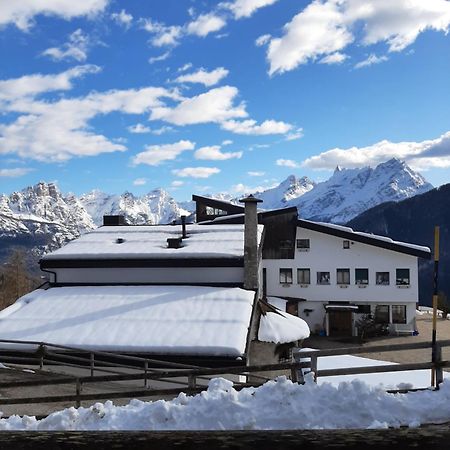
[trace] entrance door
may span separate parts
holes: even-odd
[[[352,337],[352,311],[340,310],[331,310],[328,312],[329,328],[329,337]]]

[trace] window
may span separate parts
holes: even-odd
[[[406,324],[406,306],[404,305],[392,305],[392,321],[395,325],[395,323],[400,324]]]
[[[371,313],[371,309],[370,305],[357,305],[358,307],[357,313],[362,314],[369,314]]]
[[[297,274],[298,284],[310,284],[310,269],[304,268],[305,269],[300,268],[298,269],[297,270]]]
[[[368,269],[364,268],[358,268],[356,269],[355,270],[355,284],[360,285],[365,285],[369,284],[369,278]]]
[[[349,249],[350,247],[350,241],[348,240],[344,240],[343,243],[343,249]]]
[[[389,323],[389,305],[377,305],[375,309],[375,322],[378,323],[385,323],[383,324]]]
[[[206,209],[206,213],[207,215],[216,216],[227,215],[227,212],[223,210],[216,208],[212,208],[214,207],[207,206]]]
[[[279,247],[281,249],[288,250],[292,248],[292,241],[290,240],[280,240]]]
[[[280,268],[279,276],[279,280],[281,284],[292,284],[292,269],[290,268]]]
[[[410,283],[410,273],[409,269],[396,269],[396,285],[409,285]]]
[[[389,272],[376,272],[376,284],[379,285],[389,285],[390,283],[390,277]]]
[[[322,285],[329,285],[330,283],[330,272],[317,272],[317,284]]]
[[[297,239],[296,242],[297,249],[304,250],[309,250],[310,248],[310,240],[308,239]]]
[[[337,281],[336,279],[337,284],[341,284],[346,285],[350,284],[350,269],[337,269]]]

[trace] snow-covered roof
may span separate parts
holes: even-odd
[[[289,313],[283,311],[273,306],[273,311],[268,311],[261,314],[258,336],[258,340],[266,342],[272,342],[278,344],[293,342],[305,339],[310,336],[310,330],[308,324],[302,319]],[[283,300],[275,297],[268,297],[267,300],[271,305],[277,304],[281,304]]]
[[[38,341],[95,350],[126,352],[138,352],[158,354],[239,357],[245,353],[248,329],[251,318],[254,292],[236,288],[223,288],[180,286],[87,286],[83,287],[60,287],[47,290],[35,290],[0,312],[0,335],[2,339]]]
[[[330,223],[310,221],[305,219],[299,219],[297,223],[301,226],[318,231],[326,232],[328,229],[331,235],[335,229],[339,233],[351,239],[358,240],[365,239],[369,243],[386,247],[390,246],[392,250],[398,250],[403,248],[407,254],[408,250],[409,249],[416,252],[418,257],[419,256],[431,255],[431,251],[429,247],[398,241],[395,241],[388,237],[362,232],[355,231],[349,227]]]
[[[43,260],[60,259],[141,258],[206,258],[210,257],[223,258],[244,257],[244,225],[239,224],[215,226],[208,225],[188,224],[186,228],[188,237],[182,240],[181,248],[168,248],[167,238],[180,238],[182,234],[181,225],[141,226],[104,226],[83,235],[57,250],[44,256]],[[260,243],[263,229],[263,225],[258,225],[258,244]]]

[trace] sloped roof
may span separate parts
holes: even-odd
[[[168,260],[182,259],[186,260],[198,258],[244,258],[244,225],[239,224],[225,225],[220,227],[194,224],[188,224],[187,229],[187,238],[182,239],[181,248],[168,248],[167,239],[181,237],[181,228],[177,226],[166,225],[148,226],[104,226],[83,235],[57,250],[44,256],[40,262],[50,264],[59,260],[74,260],[137,259],[142,260],[147,259]],[[258,238],[261,242],[263,226],[258,226]]]
[[[427,247],[403,242],[395,241],[388,237],[355,231],[349,227],[327,223],[319,222],[315,222],[303,219],[299,219],[297,222],[297,226],[314,231],[366,244],[393,251],[427,259],[431,259],[431,250]]]
[[[244,356],[254,300],[254,292],[236,288],[221,288],[182,286],[88,286],[84,287],[59,287],[46,290],[35,290],[0,312],[0,335],[2,339],[38,341],[92,350],[146,353],[168,355],[187,355],[237,357]]]

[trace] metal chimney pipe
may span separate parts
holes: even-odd
[[[252,195],[249,196],[238,201],[244,203],[245,209],[244,242],[244,289],[258,290],[258,251],[257,228],[258,223],[257,212],[257,203],[263,202]]]
[[[182,237],[183,239],[187,237],[186,230],[186,216],[184,215],[181,216],[182,230]]]

